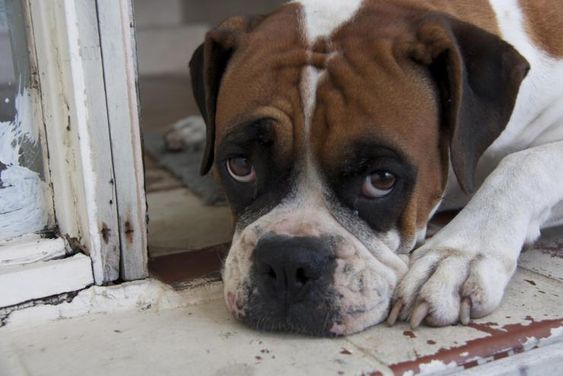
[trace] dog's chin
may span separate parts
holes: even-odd
[[[391,248],[373,234],[362,242],[349,232],[341,230],[330,222],[325,231],[319,231],[320,235],[304,237],[295,236],[265,235],[250,227],[235,236],[223,269],[224,297],[229,311],[237,319],[251,327],[263,331],[286,332],[325,337],[349,335],[381,323],[387,316],[393,292],[398,282],[407,269],[407,263],[395,254]],[[282,294],[271,286],[270,271],[261,264],[265,260],[256,256],[268,249],[277,256],[285,247],[293,247],[303,252],[293,254],[291,260],[307,261],[316,266],[325,265],[316,271],[315,277],[307,282],[302,293],[293,291]],[[324,232],[332,235],[323,236]],[[273,243],[279,248],[271,247]]]
[[[371,297],[370,301],[363,304],[349,300],[351,294],[342,294],[333,290],[318,299],[285,307],[281,307],[258,293],[256,289],[244,287],[236,294],[225,290],[225,300],[229,311],[233,317],[252,329],[269,332],[279,332],[318,337],[337,337],[351,335],[362,331],[381,323],[387,316],[390,303],[390,294],[384,297]],[[366,297],[355,297],[362,300]]]
[[[357,333],[379,324],[384,321],[387,316],[388,312],[389,303],[386,303],[384,309],[377,307],[367,311],[350,313],[345,315],[342,315],[340,320],[331,326],[330,331],[334,336],[345,336]]]
[[[357,333],[379,324],[386,318],[388,312],[387,308],[381,310],[379,307],[366,311],[343,314],[335,310],[329,309],[325,311],[321,311],[309,318],[300,317],[291,313],[266,315],[257,314],[251,309],[236,313],[231,310],[232,316],[250,328],[260,331],[279,333],[286,333],[317,337],[338,337],[350,335]]]

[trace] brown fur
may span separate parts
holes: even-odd
[[[488,0],[459,0],[455,1],[447,0],[431,0],[430,2],[433,6],[433,10],[443,12],[461,20],[477,26],[493,34],[498,35],[501,33],[500,32],[495,14]]]
[[[449,1],[445,0],[426,1],[402,0],[393,1],[368,0],[353,21],[345,24],[327,40],[319,40],[312,46],[307,46],[298,25],[300,8],[295,4],[287,4],[263,20],[249,33],[237,36],[237,48],[222,79],[217,101],[216,128],[216,147],[220,146],[220,141],[232,128],[249,120],[267,117],[275,119],[277,158],[298,163],[306,146],[302,144],[304,131],[303,102],[300,93],[303,69],[308,65],[325,68],[326,73],[318,85],[315,110],[311,127],[311,139],[316,161],[326,170],[335,169],[354,140],[374,139],[395,146],[417,169],[417,183],[398,224],[404,240],[413,241],[417,229],[425,227],[429,214],[438,202],[445,186],[448,166],[448,148],[446,136],[440,127],[442,122],[441,106],[436,83],[425,67],[414,62],[412,49],[419,43],[414,20],[435,10],[474,24],[494,34],[498,34],[498,28],[494,14],[486,0]],[[430,52],[429,61],[435,57]]]
[[[418,18],[435,10],[439,18],[445,13],[467,21],[474,21],[489,32],[499,34],[493,11],[486,1],[472,2],[435,1],[424,3],[417,1],[396,1],[392,4],[387,1],[372,0],[365,3],[363,8],[350,23],[343,25],[331,38],[332,51],[337,53],[328,61],[324,80],[320,82],[317,93],[316,113],[314,117],[312,139],[318,158],[325,170],[335,169],[356,140],[376,140],[395,147],[402,152],[409,162],[416,166],[417,174],[416,185],[398,224],[404,241],[413,240],[417,229],[425,228],[430,213],[439,201],[445,186],[448,166],[448,142],[444,133],[438,89],[434,80],[422,65],[413,63],[412,56],[417,48],[426,51],[429,65],[441,50],[452,47],[449,32],[441,27],[447,27],[447,20],[425,30],[430,40],[442,34],[446,38],[430,45],[419,42],[416,27]],[[492,141],[484,137],[482,150],[474,150],[479,153]],[[458,75],[455,80],[461,85],[462,77]],[[462,169],[469,170],[475,167],[469,164]]]
[[[537,45],[553,57],[563,57],[563,3],[559,0],[520,0],[519,2],[524,14],[526,24],[526,28],[532,39]]]
[[[218,98],[217,127],[217,141],[234,127],[251,119],[270,117],[279,122],[275,128],[276,134],[276,155],[282,159],[294,158],[294,141],[302,139],[303,121],[299,88],[302,71],[307,62],[306,47],[299,33],[298,20],[299,7],[290,4],[281,8],[257,26],[256,31],[244,37],[223,78]]]
[[[341,164],[345,154],[355,140],[374,140],[396,146],[418,170],[417,184],[399,224],[401,234],[405,240],[413,239],[417,229],[423,227],[432,208],[437,201],[445,183],[440,168],[435,167],[442,165],[440,144],[438,104],[434,84],[415,64],[405,65],[407,57],[399,63],[394,51],[402,35],[412,35],[401,22],[397,22],[384,13],[380,19],[373,19],[373,15],[364,12],[351,23],[343,27],[333,36],[333,49],[342,52],[328,61],[326,78],[319,84],[316,111],[312,127],[312,138],[318,157],[326,171],[334,169]],[[379,25],[369,32],[369,25]]]

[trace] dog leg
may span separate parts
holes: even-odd
[[[189,117],[181,119],[172,125],[168,131],[164,135],[166,150],[173,151],[180,151],[185,149],[198,150],[202,148],[205,143],[206,131],[205,122],[201,116],[189,116]]]
[[[552,209],[563,200],[563,141],[535,147],[506,156],[489,176],[464,209],[445,227],[412,254],[409,270],[394,293],[394,306],[387,322],[392,325],[397,318],[410,321],[413,328],[423,321],[428,325],[439,326],[454,324],[459,321],[466,325],[470,318],[482,317],[494,311],[500,303],[506,286],[515,271],[519,254],[524,244],[535,241],[540,234],[540,227],[550,219]]]

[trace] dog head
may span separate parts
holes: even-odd
[[[288,3],[267,17],[232,17],[208,33],[205,41],[195,52],[190,65],[194,94],[207,125],[207,143],[201,173],[214,169],[225,190],[235,219],[235,232],[223,273],[226,304],[234,316],[256,328],[322,335],[341,335],[355,332],[382,321],[387,314],[393,290],[408,267],[408,254],[424,236],[428,220],[439,204],[444,190],[450,162],[461,186],[468,191],[472,190],[474,170],[481,154],[503,130],[510,117],[520,84],[529,66],[515,50],[493,34],[443,14],[377,2],[365,2],[346,16],[347,9],[328,10],[312,1]]]

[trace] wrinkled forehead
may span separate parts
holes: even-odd
[[[297,129],[301,123],[301,107],[300,84],[302,72],[308,61],[307,45],[302,35],[299,22],[301,15],[301,8],[295,4],[287,4],[260,22],[256,29],[244,36],[229,63],[221,82],[217,105],[216,124],[216,135],[219,140],[237,127],[261,118],[272,118],[283,125],[276,131],[282,131],[282,137],[293,138],[293,123]]]
[[[270,112],[291,122],[295,131],[302,133],[306,125],[303,118],[307,109],[311,107],[316,92],[315,77],[324,68],[330,52],[326,47],[326,43],[317,43],[330,39],[331,34],[340,26],[351,19],[360,6],[361,0],[351,0],[330,5],[325,2],[307,0],[290,2],[262,20],[258,26],[244,37],[234,54],[223,77],[218,99],[216,123],[217,127],[217,135],[220,139],[232,127],[245,122],[241,117],[264,116]]]
[[[372,137],[391,146],[402,148],[416,144],[422,150],[433,145],[413,141],[418,140],[421,132],[437,131],[423,123],[437,118],[437,108],[430,80],[424,81],[415,69],[407,70],[397,65],[391,44],[384,42],[376,47],[361,29],[369,27],[360,1],[350,0],[328,5],[322,1],[305,0],[287,4],[263,20],[254,30],[244,37],[229,64],[222,80],[218,99],[216,123],[217,147],[221,144],[221,139],[235,128],[250,124],[255,120],[270,118],[275,120],[275,137],[278,144],[298,158],[311,148],[316,153],[329,153],[335,157],[357,139]],[[431,95],[411,100],[412,93],[427,92]],[[436,140],[435,135],[423,139]]]

